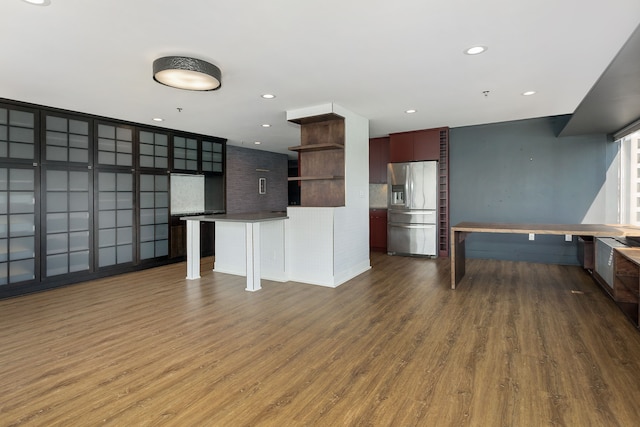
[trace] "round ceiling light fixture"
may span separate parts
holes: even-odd
[[[274,99],[275,97],[275,95],[267,93],[268,94],[265,94],[261,95],[262,98],[267,99]]]
[[[522,95],[525,96],[530,96],[536,94],[536,91],[531,90],[529,91],[523,92]]]
[[[475,55],[480,54],[484,52],[488,49],[486,46],[474,46],[464,50],[464,52],[465,54],[470,55]]]
[[[221,72],[219,68],[208,62],[194,58],[178,56],[168,56],[157,59],[153,62],[153,76],[154,80],[164,85],[180,89],[196,91],[212,91],[221,88]]]

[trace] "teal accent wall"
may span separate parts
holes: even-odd
[[[560,138],[556,136],[570,116],[555,116],[450,129],[450,225],[465,221],[519,223],[581,223],[589,209],[603,212],[598,222],[604,222],[605,206],[592,206],[605,181],[607,170],[617,151],[617,145],[610,143],[604,134]],[[527,235],[472,233],[467,238],[466,248],[467,258],[478,258],[515,260],[561,264],[578,264],[576,236],[571,242],[564,242],[564,236],[536,235],[535,241],[529,241]]]

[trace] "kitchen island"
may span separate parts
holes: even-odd
[[[259,212],[257,213],[205,215],[182,217],[181,220],[185,220],[187,225],[187,279],[191,280],[200,278],[200,222],[216,222],[215,255],[215,264],[214,271],[239,275],[246,275],[246,291],[256,291],[261,289],[260,280],[262,276],[269,279],[283,281],[287,280],[285,268],[285,233],[284,220],[289,219],[285,212]]]

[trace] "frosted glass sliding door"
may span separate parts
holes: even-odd
[[[0,285],[13,284],[20,282],[33,280],[36,276],[35,255],[35,237],[36,233],[35,210],[35,174],[33,168],[28,168],[0,167]]]
[[[140,191],[139,196],[140,214],[139,221],[140,259],[146,259],[167,256],[169,252],[169,201],[168,178],[166,175],[162,175],[140,174]]]
[[[133,240],[134,236],[133,219],[133,175],[129,173],[107,172],[98,172],[98,266],[102,267],[133,262]]]
[[[80,170],[56,170],[48,169],[45,174],[46,195],[45,200],[45,221],[46,233],[45,248],[46,266],[45,273],[47,277],[81,271],[88,271],[90,267],[90,221],[89,172]]]

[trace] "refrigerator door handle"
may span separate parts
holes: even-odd
[[[410,164],[406,164],[403,166],[405,169],[405,190],[406,194],[405,199],[405,207],[408,208],[410,207],[410,200],[412,199],[411,176],[410,178],[411,169]]]

